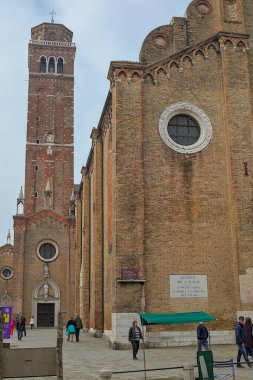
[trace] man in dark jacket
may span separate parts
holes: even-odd
[[[135,360],[139,359],[137,357],[137,355],[139,349],[139,345],[140,339],[143,339],[143,337],[140,329],[137,325],[137,321],[133,321],[132,326],[131,328],[130,326],[128,337],[130,343],[131,341],[133,353],[133,359]]]
[[[252,363],[249,360],[246,351],[245,346],[245,342],[244,323],[244,317],[242,316],[239,317],[239,322],[236,323],[235,327],[235,331],[236,343],[238,348],[237,363],[237,367],[240,368],[244,368],[240,363],[241,358],[242,354],[246,362],[249,367],[252,367]]]
[[[24,316],[22,314],[21,318],[21,322],[24,335],[26,338],[26,320]]]
[[[200,351],[202,350],[202,346],[204,347],[205,351],[209,351],[208,343],[208,339],[209,335],[208,330],[204,323],[205,322],[199,322],[199,324],[197,328],[197,332],[198,346],[198,351]]]
[[[84,329],[83,328],[82,320],[78,314],[75,319],[76,327],[76,342],[79,342],[79,337],[80,329]]]
[[[19,313],[16,319],[16,327],[18,336],[18,340],[22,340],[24,329],[23,331],[23,326],[24,326],[21,313]]]

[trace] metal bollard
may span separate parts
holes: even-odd
[[[110,369],[104,368],[101,370],[100,371],[100,378],[107,379],[111,379],[112,377],[112,371]]]
[[[194,380],[194,364],[189,363],[185,363],[184,365],[183,363],[183,370],[184,376],[184,380]]]

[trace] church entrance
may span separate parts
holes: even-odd
[[[57,316],[60,309],[60,290],[58,285],[53,281],[49,277],[36,285],[33,290],[32,305],[32,314],[35,320],[35,327],[57,327]]]
[[[55,313],[55,303],[37,303],[37,327],[54,327],[55,323],[54,319]]]

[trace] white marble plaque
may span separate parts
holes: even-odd
[[[208,298],[207,279],[207,275],[170,275],[170,298]]]

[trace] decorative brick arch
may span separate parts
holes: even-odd
[[[34,317],[35,323],[35,327],[37,327],[37,310],[38,304],[43,303],[54,303],[54,325],[56,328],[57,324],[57,315],[60,310],[60,289],[58,285],[53,281],[50,279],[46,279],[36,284],[36,285],[33,290],[32,297],[32,314]],[[43,285],[47,284],[46,283],[53,289],[54,293],[54,297],[47,297],[47,298],[39,296],[39,291]]]
[[[60,298],[60,290],[57,284],[53,281],[49,279],[42,281],[35,286],[33,290],[33,298],[38,298],[39,292],[39,291],[44,284],[47,283],[51,286],[54,292],[54,298]]]

